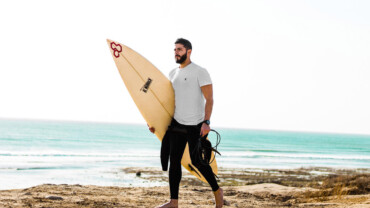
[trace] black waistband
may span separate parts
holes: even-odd
[[[186,128],[188,127],[193,128],[195,127],[200,128],[202,126],[203,122],[198,123],[200,124],[194,125],[185,125],[180,123],[174,119],[172,119],[171,126],[172,124],[176,126],[180,126]]]
[[[174,119],[172,119],[171,123],[168,129],[170,131],[178,133],[187,133],[200,131],[200,129],[202,125],[203,122],[200,123],[196,125],[184,125],[180,123]]]

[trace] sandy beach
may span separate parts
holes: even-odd
[[[219,182],[224,190],[225,207],[354,207],[370,207],[370,169],[349,169],[315,168],[284,170],[244,169],[221,169],[219,173]],[[95,186],[91,185],[85,186],[77,184],[72,185],[62,184],[45,184],[23,189],[6,190],[0,191],[0,207],[100,207],[140,207],[151,208],[166,202],[169,197],[169,191],[167,186],[151,187],[127,187]],[[207,184],[202,183],[183,170],[183,178],[180,188],[179,207],[199,208],[214,207],[213,194]],[[157,181],[167,181],[167,173],[155,168],[126,168],[121,170],[127,174],[135,174],[138,179],[149,183]]]

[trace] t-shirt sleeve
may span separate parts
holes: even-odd
[[[168,76],[169,80],[172,80],[175,69],[174,69],[170,71]]]
[[[198,82],[200,87],[207,85],[212,84],[212,81],[210,75],[206,69],[203,69],[199,70],[198,78]]]

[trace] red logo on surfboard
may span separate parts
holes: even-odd
[[[117,58],[119,57],[119,53],[122,52],[122,46],[119,44],[117,44],[113,42],[111,44],[111,48],[113,51],[113,55]]]

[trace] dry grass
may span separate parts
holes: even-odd
[[[353,195],[370,194],[370,174],[358,174],[356,175],[331,175],[324,179],[320,188],[319,191],[306,191],[301,195],[305,200],[310,201],[314,200],[315,201],[326,201],[332,198],[340,199],[346,195]]]

